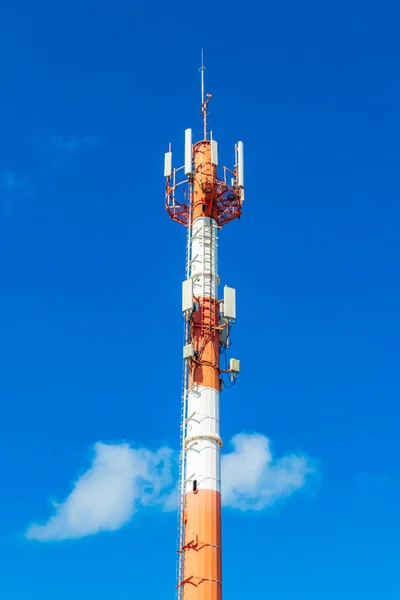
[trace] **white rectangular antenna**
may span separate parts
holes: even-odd
[[[186,129],[185,132],[185,163],[184,161],[185,175],[188,176],[193,173],[192,160],[192,129]]]
[[[223,311],[224,317],[230,319],[236,319],[236,290],[233,288],[224,285],[224,292]]]
[[[240,372],[240,360],[233,358],[231,358],[230,361],[230,371],[237,374]]]
[[[237,147],[238,162],[237,163],[237,183],[238,187],[243,188],[244,188],[244,155],[243,142],[239,141]]]
[[[183,357],[184,359],[188,359],[194,356],[194,350],[193,345],[191,342],[183,347]]]
[[[170,151],[166,153],[165,152],[164,172],[164,177],[171,177],[172,173],[172,152]]]
[[[218,145],[216,141],[212,139],[211,140],[211,161],[212,165],[217,166],[218,166]]]
[[[193,310],[193,279],[187,279],[182,284],[182,311],[184,312]]]

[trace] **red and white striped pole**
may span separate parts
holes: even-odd
[[[191,332],[193,355],[189,364],[189,387],[187,407],[187,426],[185,439],[186,473],[184,520],[184,543],[183,600],[221,600],[221,496],[220,451],[221,447],[219,405],[220,387],[220,307],[218,301],[218,259],[217,252],[218,228],[215,202],[216,166],[211,164],[211,142],[205,140],[193,146],[194,162],[193,192],[191,209],[192,227],[192,263],[191,273],[196,310],[192,313]]]
[[[182,174],[188,179],[178,181],[183,168],[173,169],[171,148],[165,158],[166,194],[166,207],[171,217],[188,228],[186,280],[183,285],[183,310],[186,323],[186,336],[184,350],[184,381],[182,418],[179,527],[178,600],[222,600],[221,489],[220,451],[222,446],[220,434],[220,396],[223,372],[229,373],[233,380],[239,372],[239,361],[231,358],[229,368],[223,369],[220,363],[220,349],[229,347],[229,328],[236,316],[234,289],[225,287],[223,301],[218,298],[218,233],[222,226],[241,215],[243,197],[243,145],[240,141],[236,147],[236,162],[234,170],[218,166],[218,149],[215,140],[207,139],[207,105],[211,96],[208,95],[202,106],[204,121],[204,139],[192,145],[191,130],[185,132],[185,163]],[[186,184],[186,191],[179,202],[178,193]],[[219,177],[218,170],[224,173]]]

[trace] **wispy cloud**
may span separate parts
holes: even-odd
[[[0,173],[0,191],[2,199],[3,208],[9,213],[12,209],[16,198],[27,195],[31,190],[31,183],[27,176],[16,172],[17,171],[11,169]]]
[[[155,453],[145,449],[134,449],[127,444],[116,445],[97,443],[94,448],[94,457],[91,466],[75,483],[72,491],[63,503],[55,507],[55,513],[44,525],[36,524],[31,525],[25,534],[28,539],[43,541],[77,538],[95,534],[101,531],[112,531],[118,529],[128,522],[140,506],[145,506],[156,502],[160,494],[172,481],[170,466],[170,450],[162,448]]]
[[[94,456],[90,468],[74,483],[72,491],[62,503],[55,506],[55,512],[46,523],[31,525],[25,534],[28,539],[43,541],[77,538],[95,534],[101,531],[112,531],[118,529],[128,522],[140,507],[159,505],[164,511],[175,510],[177,505],[177,493],[173,489],[174,479],[171,472],[176,461],[172,451],[165,447],[154,452],[146,449],[136,449],[128,444],[106,444],[99,442],[94,447]],[[239,434],[232,439],[233,452],[222,456],[222,499],[224,505],[241,510],[262,510],[288,497],[294,492],[305,486],[307,479],[315,470],[305,456],[292,454],[273,460],[270,440],[262,434]]]
[[[11,192],[24,192],[28,191],[29,185],[27,177],[23,175],[19,174],[13,170],[9,170],[0,174],[0,183],[2,188],[7,190]]]
[[[50,163],[52,167],[62,167],[74,162],[79,158],[102,145],[102,140],[96,136],[77,134],[63,134],[54,132],[47,135],[40,141],[39,145],[47,156],[46,158]]]
[[[244,511],[251,510],[261,510],[287,498],[296,491],[304,487],[309,476],[315,472],[315,468],[304,455],[296,454],[289,454],[274,460],[269,438],[260,434],[238,434],[232,440],[233,452],[222,456],[222,497],[224,505]]]

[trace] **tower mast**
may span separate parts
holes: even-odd
[[[235,147],[235,165],[233,169],[218,165],[218,145],[214,139],[207,139],[207,107],[212,95],[204,93],[204,62],[202,53],[201,77],[203,129],[203,139],[193,144],[191,128],[185,131],[185,165],[173,170],[171,145],[165,156],[164,174],[166,178],[166,208],[171,218],[187,228],[186,259],[186,278],[182,285],[182,308],[185,325],[185,336],[183,352],[183,389],[181,411],[181,432],[178,531],[177,600],[222,600],[221,553],[221,487],[220,454],[222,443],[220,432],[220,397],[224,376],[234,382],[239,372],[239,361],[231,357],[228,367],[222,368],[220,355],[228,350],[230,343],[230,329],[236,317],[235,289],[224,286],[223,299],[219,299],[218,252],[218,231],[230,221],[241,216],[244,195],[243,176],[243,145],[240,141]]]

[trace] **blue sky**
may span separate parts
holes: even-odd
[[[175,164],[183,159],[183,130],[191,125],[200,136],[198,65],[202,46],[206,54],[206,87],[213,95],[210,118],[222,162],[231,166],[234,142],[243,139],[246,153],[246,201],[243,219],[225,227],[220,240],[220,281],[238,288],[238,315],[232,352],[241,359],[242,372],[235,388],[222,394],[222,429],[226,454],[243,460],[239,442],[247,441],[262,467],[254,474],[257,489],[240,479],[248,502],[241,511],[226,495],[224,518],[224,597],[235,600],[247,597],[318,600],[399,599],[399,470],[398,465],[400,292],[399,271],[400,49],[398,38],[399,7],[393,2],[249,2],[213,3],[204,24],[196,4],[112,2],[17,0],[1,4],[0,35],[2,74],[0,157],[0,449],[2,460],[0,531],[0,595],[8,600],[76,600],[174,597],[176,520],[168,505],[179,433],[182,327],[179,286],[184,273],[184,229],[168,220],[164,207],[163,153],[172,141]],[[57,532],[68,530],[73,539],[33,541],[32,525],[45,523],[58,513]],[[88,535],[88,519],[71,526],[69,518],[80,501],[97,519]],[[277,487],[274,473],[281,467],[286,478],[283,490]],[[267,489],[269,498],[252,511],[252,503]],[[107,453],[100,469],[95,460]],[[293,466],[293,456],[304,462]]]

